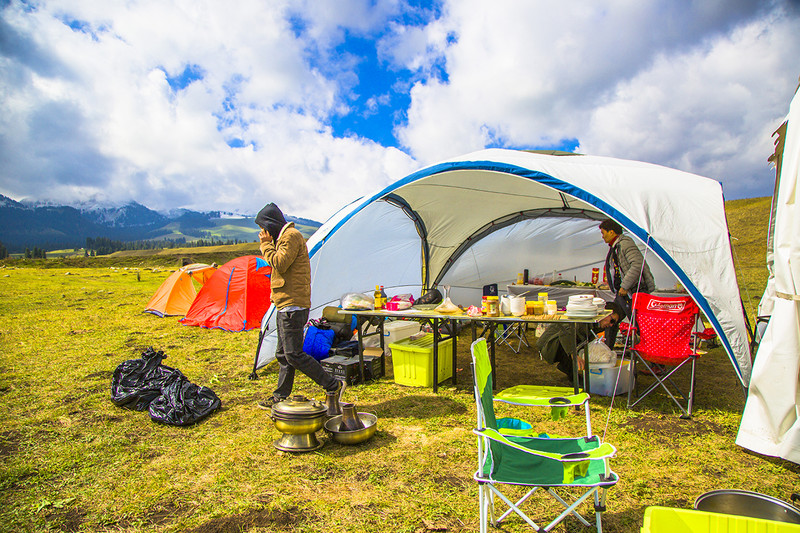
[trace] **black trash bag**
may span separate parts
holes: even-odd
[[[353,331],[350,326],[350,324],[342,323],[334,323],[332,322],[328,324],[335,334],[332,346],[337,346],[343,343],[349,342],[353,337]]]
[[[149,412],[151,419],[156,422],[176,426],[184,426],[196,423],[221,407],[221,400],[211,389],[191,383],[179,370],[161,387],[161,394],[150,403]]]
[[[127,360],[118,365],[114,372],[111,387],[111,399],[114,404],[121,407],[138,411],[147,410],[152,400],[161,395],[162,386],[176,370],[160,363],[166,358],[163,351],[155,351],[151,346],[141,354],[141,359]]]

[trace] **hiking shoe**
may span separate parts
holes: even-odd
[[[345,388],[346,390],[347,385],[345,381],[337,380],[336,379],[337,383],[336,389],[333,390],[335,391],[329,391],[332,392],[336,392],[337,394],[337,399],[340,403],[342,402],[342,398]]]
[[[274,397],[276,396],[272,396],[266,400],[257,402],[257,406],[262,409],[267,410],[271,410],[273,405],[280,402],[285,399]]]

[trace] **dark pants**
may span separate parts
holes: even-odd
[[[618,322],[609,327],[604,330],[604,343],[613,351],[615,343],[619,330],[619,322],[626,318],[630,318],[632,315],[631,305],[632,307],[632,301],[629,295],[622,296],[616,293],[614,302],[606,306],[614,310],[618,315],[620,317]]]
[[[303,331],[309,315],[309,310],[301,310],[277,313],[277,330],[278,338],[276,352],[276,357],[279,364],[278,384],[272,396],[282,399],[287,398],[291,394],[294,382],[295,370],[299,370],[327,391],[335,390],[338,384],[334,378],[322,368],[319,362],[303,351]]]

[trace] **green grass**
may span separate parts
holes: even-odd
[[[182,326],[175,318],[160,319],[141,310],[175,264],[177,255],[87,260],[10,261],[0,269],[0,459],[0,531],[219,531],[388,532],[473,531],[478,529],[477,488],[471,477],[476,465],[474,427],[475,409],[469,382],[468,334],[459,339],[458,386],[444,386],[437,395],[429,389],[398,386],[389,377],[348,389],[347,398],[380,418],[374,439],[351,448],[328,441],[317,453],[291,454],[276,451],[271,444],[279,436],[268,416],[254,404],[273,390],[277,375],[273,366],[261,371],[259,381],[248,380],[259,333],[233,333]],[[610,532],[637,532],[647,505],[690,507],[698,495],[717,488],[743,488],[787,499],[800,480],[797,465],[752,454],[734,444],[745,399],[725,353],[714,348],[699,363],[695,418],[684,422],[662,396],[647,400],[644,409],[625,410],[623,398],[592,397],[593,430],[619,449],[612,466],[622,479],[610,492],[603,530]],[[166,351],[165,364],[179,368],[192,382],[212,388],[222,398],[222,409],[197,425],[181,428],[157,425],[144,413],[122,410],[109,401],[112,372],[124,360],[135,358],[148,346]],[[738,258],[746,265],[739,278],[758,298],[766,280],[760,236],[766,234],[764,215],[734,217],[735,210],[763,209],[760,202],[747,206],[736,205],[728,212]],[[567,385],[561,374],[526,348],[520,355],[505,349],[498,350],[498,383],[502,388],[517,383]],[[583,415],[571,411],[565,421],[551,422],[546,412],[518,408],[505,410],[556,434],[578,434],[583,428]],[[319,398],[323,392],[301,375],[294,391]],[[556,509],[548,500],[536,497],[534,519],[544,519]],[[530,531],[520,520],[512,520],[502,531]],[[554,531],[584,531],[576,521],[569,520]]]

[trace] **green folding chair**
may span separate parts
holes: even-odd
[[[545,434],[530,436],[508,434],[508,429],[533,434],[532,427],[513,428],[525,422],[518,419],[495,419],[492,390],[491,368],[485,339],[480,338],[471,345],[473,364],[474,390],[477,408],[477,427],[473,431],[478,437],[478,468],[473,477],[479,485],[480,531],[486,533],[489,522],[495,528],[512,513],[516,513],[536,531],[549,531],[568,516],[573,516],[586,526],[593,525],[577,512],[577,508],[590,497],[594,497],[595,525],[598,533],[602,532],[601,515],[605,508],[606,489],[618,482],[618,476],[610,470],[608,459],[615,454],[616,449],[608,443],[601,443],[597,435],[574,438],[552,438]],[[539,527],[520,507],[539,489],[543,489],[566,509],[545,527]],[[526,487],[525,495],[514,502],[501,491],[506,485]],[[508,508],[500,517],[495,516],[495,498],[500,499]],[[572,503],[568,503],[557,491],[564,493],[580,493]]]

